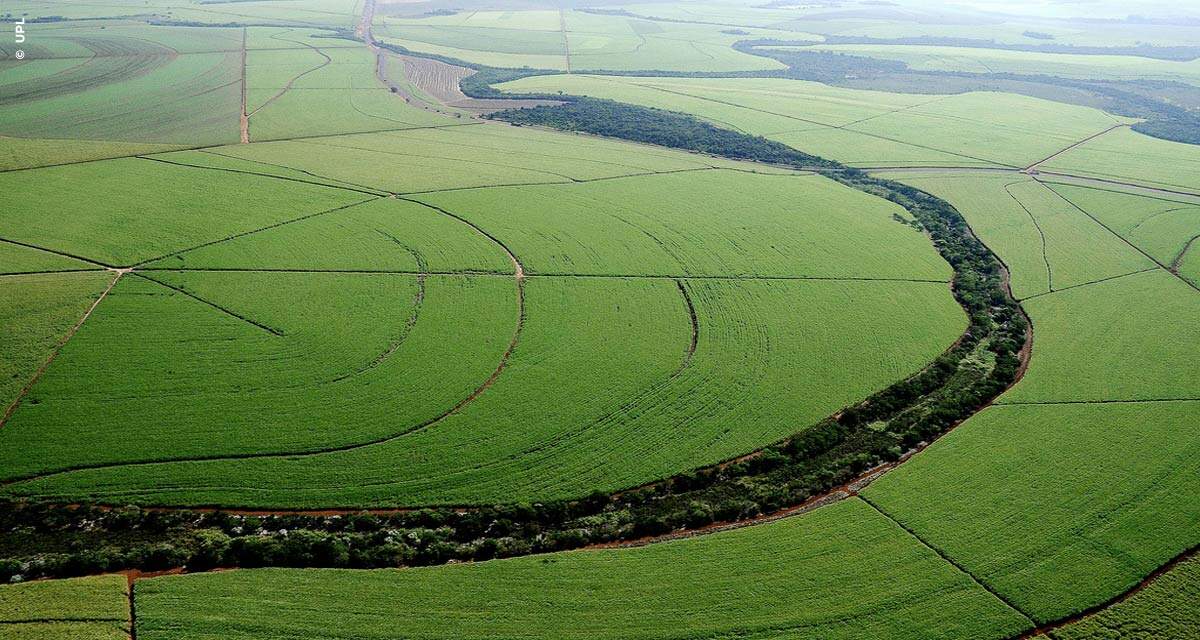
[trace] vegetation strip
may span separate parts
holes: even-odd
[[[1030,336],[1026,318],[1006,290],[1006,270],[949,205],[921,191],[881,179],[756,138],[710,128],[683,116],[653,110],[648,117],[652,134],[635,126],[644,114],[634,108],[605,103],[602,109],[588,111],[605,120],[575,120],[576,128],[589,132],[627,130],[635,140],[794,167],[819,167],[823,175],[857,189],[892,200],[910,211],[954,270],[953,293],[971,320],[965,335],[924,370],[779,443],[737,459],[612,494],[598,493],[583,499],[486,507],[375,511],[264,512],[260,515],[178,509],[126,509],[22,503],[0,512],[8,521],[30,523],[47,536],[68,536],[83,518],[94,520],[97,531],[110,532],[120,522],[155,530],[162,551],[151,555],[144,546],[123,544],[105,532],[106,543],[90,554],[41,555],[37,565],[18,561],[11,569],[49,576],[92,572],[134,566],[153,570],[186,565],[192,572],[218,566],[336,566],[367,567],[436,564],[456,559],[484,559],[631,541],[708,527],[721,522],[737,523],[830,499],[839,486],[876,477],[882,464],[894,464],[989,403],[1018,378]],[[500,246],[513,262],[520,299],[526,274],[519,260],[499,239],[455,213],[403,196],[468,225]],[[385,531],[423,531],[416,543],[385,544]],[[476,392],[481,393],[503,368],[503,364]],[[47,518],[61,518],[55,526],[48,525]]]

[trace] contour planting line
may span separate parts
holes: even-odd
[[[398,238],[380,229],[375,229],[378,233],[389,239],[410,253],[416,261],[421,272],[416,275],[417,290],[412,305],[412,310],[402,326],[400,334],[393,340],[389,347],[369,363],[351,372],[340,375],[328,381],[330,383],[340,382],[354,376],[360,375],[377,367],[393,355],[402,345],[416,324],[419,318],[426,292],[426,265],[423,256],[415,250],[403,244]]]

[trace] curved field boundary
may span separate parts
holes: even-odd
[[[514,266],[514,277],[516,283],[517,315],[515,328],[508,345],[494,370],[479,386],[449,409],[430,419],[401,431],[367,441],[301,452],[269,452],[228,455],[198,456],[154,460],[81,465],[50,472],[10,478],[0,481],[0,487],[24,481],[47,478],[87,470],[148,466],[173,463],[272,458],[303,458],[348,451],[384,444],[433,427],[455,414],[490,388],[504,370],[519,341],[526,320],[525,273],[523,264],[501,241],[465,219],[443,209],[413,200],[408,200],[448,216],[470,227],[493,242],[505,252]],[[136,272],[135,274],[179,292],[235,318],[249,323],[276,335],[283,335],[268,327],[187,292]],[[376,366],[399,347],[402,337],[369,368]],[[260,229],[208,243],[205,246],[264,230]],[[357,205],[353,204],[328,211],[310,215],[305,218],[345,209]],[[49,360],[27,388],[32,386],[48,365]],[[273,229],[292,220],[267,227]],[[119,270],[119,277],[132,269]],[[5,420],[16,408],[15,404],[6,415]],[[423,286],[418,295],[423,299]],[[409,320],[415,324],[415,317]]]

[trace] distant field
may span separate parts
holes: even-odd
[[[137,583],[138,637],[147,640],[214,637],[236,640],[269,636],[281,639],[352,637],[472,638],[497,637],[557,638],[582,635],[593,638],[794,637],[797,632],[830,639],[876,637],[920,639],[1011,636],[1030,626],[1023,618],[857,499],[823,508],[803,517],[700,538],[630,550],[574,552],[440,568],[374,572],[254,570],[154,579]]]
[[[125,575],[108,575],[64,580],[0,586],[0,634],[10,640],[124,640],[129,638],[130,614]]]
[[[256,176],[178,166],[142,159],[122,159],[0,174],[0,190],[24,195],[25,208],[0,210],[3,238],[81,256],[108,264],[126,266],[277,223],[369,200],[373,196],[331,188],[269,179]],[[122,189],[96,189],[96,184],[122,184]]]
[[[601,15],[568,10],[508,12],[483,11],[419,18],[376,17],[374,34],[383,41],[403,46],[411,50],[454,57],[468,62],[498,67],[526,67],[557,70],[600,70],[731,71],[783,68],[781,64],[769,58],[741,53],[730,48],[734,42],[750,38],[819,39],[809,34],[750,28],[742,33],[730,33],[719,25],[654,22],[613,15]]]
[[[76,139],[139,143],[203,145],[237,141],[240,92],[240,54],[231,48],[225,30],[210,31],[182,29],[176,39],[169,28],[160,28],[160,43],[140,36],[143,29],[130,33],[96,38],[80,33],[46,39],[46,46],[71,46],[60,54],[75,57],[67,67],[55,60],[42,60],[19,80],[0,83],[0,134],[32,139]],[[178,39],[203,52],[181,54],[172,46]]]
[[[1066,77],[1111,79],[1115,80],[1148,79],[1171,80],[1200,85],[1200,61],[1194,60],[1185,62],[1153,59],[1126,55],[1086,55],[1067,53],[1048,53],[994,49],[939,46],[859,44],[835,45],[819,44],[811,49],[898,60],[908,63],[913,69],[940,71],[961,71],[981,73],[1052,74]]]
[[[781,79],[719,79],[608,77],[575,75],[534,76],[499,85],[502,90],[513,92],[556,92],[605,98],[689,113],[723,126],[773,139],[806,152],[856,166],[930,165],[939,166],[996,166],[1023,167],[1043,159],[1058,150],[1125,121],[1097,110],[1004,93],[975,92],[948,96],[902,94],[835,88],[815,83]]]
[[[1094,177],[1106,180],[1127,181],[1150,186],[1190,193],[1200,193],[1194,176],[1200,175],[1200,146],[1158,139],[1125,129],[1118,129],[1067,152],[1042,165],[1044,169]]]

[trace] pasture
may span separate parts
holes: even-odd
[[[730,47],[735,42],[749,38],[780,38],[795,40],[805,34],[767,29],[747,29],[735,34],[712,24],[658,22],[572,10],[510,12],[486,11],[408,18],[375,15],[374,34],[381,41],[402,46],[412,51],[429,53],[494,67],[548,69],[566,71],[594,70],[729,71],[779,69],[783,65],[773,60],[736,51]]]

